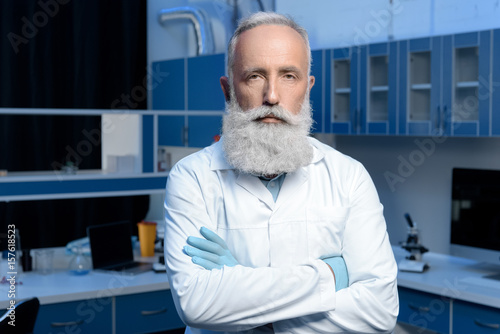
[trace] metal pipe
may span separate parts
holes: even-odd
[[[213,34],[210,27],[210,23],[201,10],[191,7],[177,7],[160,10],[158,17],[159,23],[164,26],[167,21],[179,19],[188,20],[193,24],[197,41],[197,55],[208,54],[214,52],[214,45]]]

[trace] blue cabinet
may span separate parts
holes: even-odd
[[[102,298],[54,304],[42,305],[40,307],[34,330],[34,334],[59,333],[112,333],[112,297],[107,297],[103,296]]]
[[[185,72],[187,65],[187,59],[175,59],[164,61],[155,62],[151,65],[155,73],[159,73],[158,77],[161,78],[152,87],[152,109],[157,110],[184,110],[186,107],[186,88],[187,82]]]
[[[453,306],[453,333],[473,333],[477,334],[488,333],[496,333],[500,332],[500,310],[489,307],[479,305],[460,301],[454,301]]]
[[[332,131],[339,134],[378,134],[383,135],[396,134],[397,106],[397,42],[382,43],[332,50],[332,108],[333,112]]]
[[[189,115],[191,116],[174,115],[170,116],[166,115],[160,115],[158,118],[158,145],[165,146],[179,146],[202,147],[208,146],[214,141],[214,137],[221,134],[222,122],[222,115]]]
[[[158,115],[158,145],[167,146],[186,146],[188,143],[186,121],[187,116],[179,115]]]
[[[137,333],[156,332],[169,330],[186,327],[177,314],[170,290],[163,290],[152,292],[121,296],[116,297],[116,333]]]
[[[491,136],[490,128],[491,120],[490,114],[491,102],[491,85],[490,81],[491,73],[491,31],[483,31],[472,33],[453,35],[453,71],[451,120],[449,120],[452,125],[450,134],[454,136]]]
[[[399,42],[400,55],[399,76],[399,112],[398,133],[405,135],[460,136],[490,136],[491,83],[489,79],[491,72],[491,31],[486,31],[469,33],[416,39]]]
[[[220,87],[219,78],[225,74],[225,54],[220,54],[180,59],[169,60],[157,62],[152,65],[162,76],[163,80],[152,89],[152,110],[165,110],[166,114],[158,116],[158,145],[171,146],[181,146],[202,147],[210,145],[214,140],[214,136],[219,135],[221,129],[222,115],[225,108],[224,96]]]
[[[421,331],[428,330],[443,333],[467,334],[472,333],[476,334],[500,332],[500,309],[454,299],[452,300],[441,296],[401,287],[397,288],[399,293],[400,308],[398,322],[409,324],[418,327]]]
[[[351,90],[350,94],[351,96],[349,106],[349,113],[350,133],[355,134],[362,134],[366,133],[366,119],[365,115],[366,109],[366,103],[367,59],[366,53],[367,49],[366,46],[360,46],[351,48],[350,75]]]
[[[203,147],[207,146],[211,144],[215,141],[215,137],[221,134],[222,122],[222,116],[200,116],[188,116],[187,126],[188,140],[189,146],[194,147]]]
[[[332,94],[331,100],[332,108],[332,132],[339,134],[358,134],[366,132],[365,119],[362,119],[362,114],[366,109],[366,47],[353,47],[349,48],[333,49],[331,62]],[[360,68],[363,64],[364,68]]]
[[[59,333],[149,333],[184,328],[185,326],[177,314],[170,290],[161,290],[150,292],[118,296],[111,296],[105,295],[100,298],[53,304],[41,305],[34,330],[34,334]]]
[[[489,91],[487,93],[488,96],[491,96],[492,101],[492,105],[494,109],[490,110],[491,120],[491,131],[493,136],[500,136],[500,112],[496,109],[500,104],[500,29],[492,31],[492,39],[493,43],[492,50],[492,62],[491,76],[487,77],[491,84]]]
[[[367,61],[367,92],[366,115],[366,133],[383,135],[396,134],[397,106],[397,42],[385,43],[372,44],[368,46]]]
[[[315,83],[310,92],[310,99],[314,122],[312,132],[315,133],[327,133],[331,132],[330,102],[330,94],[326,93],[330,91],[330,68],[331,50],[315,50],[310,53],[312,53],[312,58],[311,75],[315,77]]]
[[[424,38],[405,41],[400,41],[400,58],[399,81],[400,93],[398,133],[405,135],[430,135],[432,131],[431,119],[436,119],[440,106],[432,107],[436,103],[430,100],[436,99],[440,100],[440,82],[441,75],[433,75],[432,64],[438,67],[438,73],[441,73],[439,66],[440,62],[436,64],[436,60],[440,60],[440,54],[435,44],[440,41],[439,39]],[[432,94],[436,92],[439,94]]]
[[[398,322],[402,322],[421,328],[438,332],[439,333],[449,333],[450,331],[449,325],[450,313],[450,300],[442,297],[410,289],[400,287],[398,290],[399,294],[400,309],[398,318]]]
[[[312,51],[312,74],[317,79],[310,95],[315,124],[313,132],[355,135],[398,135],[475,137],[480,136],[500,136],[500,113],[495,109],[500,103],[500,29],[405,40]],[[159,119],[158,143],[162,145],[185,146],[205,146],[211,144],[215,135],[219,134],[224,107],[224,98],[218,81],[225,71],[224,54],[198,57],[164,61],[152,64],[161,79],[153,89],[152,107],[156,110],[166,110],[167,114]]]

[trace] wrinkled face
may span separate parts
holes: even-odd
[[[233,70],[233,84],[234,94],[241,108],[246,111],[264,105],[270,106],[279,105],[294,114],[298,114],[308,91],[314,84],[314,77],[308,75],[308,57],[306,45],[299,33],[289,27],[273,25],[262,25],[242,33],[236,46]],[[268,115],[257,120],[266,123],[278,123],[282,121],[272,115]]]

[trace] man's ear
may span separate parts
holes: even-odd
[[[310,76],[309,79],[309,90],[311,90],[314,85],[315,81],[315,77],[314,76]]]
[[[224,76],[223,75],[220,79],[220,81],[221,87],[225,97],[226,102],[229,102],[230,100],[230,88],[229,81],[228,77]]]

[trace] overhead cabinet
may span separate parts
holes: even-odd
[[[171,113],[158,117],[158,145],[202,147],[210,145],[216,136],[220,134],[222,122],[222,117],[225,107],[224,97],[220,88],[219,79],[225,72],[225,62],[224,54],[161,61],[153,63],[153,67],[158,69],[159,73],[165,73],[165,78],[152,90],[152,110],[164,110]]]
[[[486,31],[418,39],[398,42],[401,56],[399,70],[400,80],[399,95],[400,99],[399,110],[399,133],[408,135],[485,136],[491,135],[490,128],[490,114],[491,96],[490,92],[491,64],[491,31]]]
[[[494,107],[500,103],[500,94],[495,88],[500,79],[500,36],[500,30],[475,32],[372,44],[332,50],[331,83],[331,97],[332,133],[343,134],[420,135],[427,136],[490,136],[500,135],[500,117],[496,115]]]
[[[313,132],[353,135],[455,136],[466,137],[500,136],[500,113],[495,110],[500,103],[500,30],[488,30],[476,32],[403,40],[312,51],[312,73],[317,79],[310,96],[315,124]],[[225,69],[223,54],[157,62],[160,72],[170,74],[153,90],[152,109],[170,112],[159,117],[158,145],[190,146],[203,147],[211,144],[213,136],[219,133],[224,107],[224,101],[218,82]]]
[[[334,133],[345,134],[396,134],[396,103],[397,83],[396,79],[397,63],[397,43],[381,43],[371,45],[337,49],[333,50],[332,69],[332,129]]]

